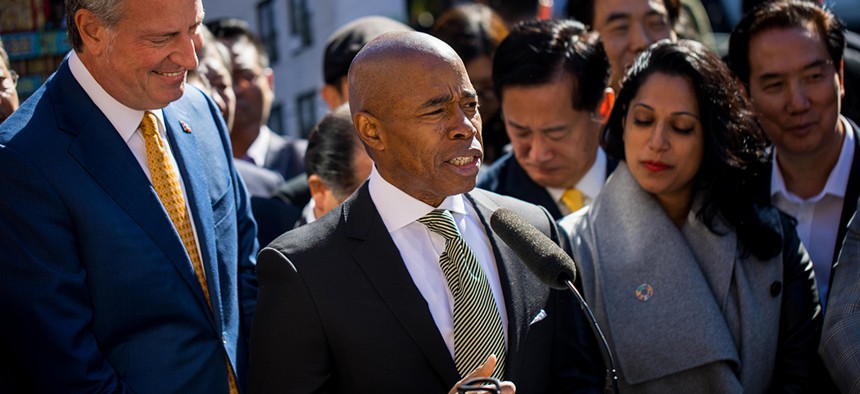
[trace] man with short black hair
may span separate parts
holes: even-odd
[[[601,130],[613,100],[612,90],[607,87],[608,62],[595,35],[587,33],[581,23],[570,20],[527,21],[514,27],[496,51],[493,66],[493,81],[507,132],[511,140],[512,152],[504,155],[479,176],[478,187],[542,206],[558,219],[588,204],[599,192],[616,163],[607,159],[599,145]]]

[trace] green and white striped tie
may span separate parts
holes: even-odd
[[[479,366],[491,354],[497,355],[497,364],[492,376],[503,381],[506,357],[504,333],[500,316],[485,274],[475,256],[461,235],[450,212],[446,210],[434,210],[418,220],[432,231],[444,237],[446,246],[440,257],[440,265],[454,297],[454,344],[455,364],[462,378]]]

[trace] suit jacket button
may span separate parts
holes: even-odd
[[[780,293],[782,289],[782,285],[780,281],[776,280],[778,281],[774,281],[770,287],[770,292],[773,297],[777,297]]]

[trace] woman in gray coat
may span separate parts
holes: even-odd
[[[659,42],[640,55],[628,73],[603,135],[606,152],[621,162],[591,206],[567,216],[560,222],[570,236],[584,292],[606,336],[617,363],[621,392],[706,392],[729,393],[800,392],[813,388],[817,381],[818,361],[816,354],[822,320],[811,263],[796,234],[793,222],[752,190],[766,163],[765,141],[725,64],[700,43],[682,40],[678,43]]]

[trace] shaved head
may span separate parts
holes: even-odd
[[[448,196],[466,192],[473,189],[482,158],[481,120],[478,110],[477,94],[469,79],[464,65],[454,50],[439,39],[426,34],[414,32],[392,32],[381,35],[367,44],[352,62],[348,76],[349,99],[353,123],[382,178],[418,200],[435,207]]]
[[[378,116],[384,116],[385,108],[396,103],[399,90],[410,89],[409,78],[404,78],[407,73],[415,68],[436,67],[447,62],[449,67],[463,64],[454,50],[444,42],[430,35],[417,32],[389,32],[381,35],[368,43],[358,54],[351,64],[348,75],[350,108],[353,116],[358,112],[365,112]]]

